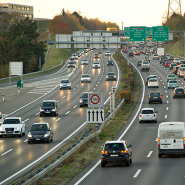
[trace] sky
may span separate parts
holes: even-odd
[[[167,14],[169,0],[0,0],[1,3],[11,3],[25,5],[30,5],[34,7],[34,18],[48,18],[52,19],[55,15],[60,14],[63,8],[67,11],[74,12],[74,11],[81,12],[81,16],[85,16],[88,18],[94,18],[98,17],[100,20],[108,22],[109,21],[117,23],[122,30],[122,21],[123,23],[123,27],[136,26],[148,26],[148,27],[161,25],[162,21],[162,16],[163,18],[165,11]],[[185,9],[185,0],[181,0],[181,10],[184,15]],[[176,9],[177,4],[175,1],[171,4],[172,9]]]

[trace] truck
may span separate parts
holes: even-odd
[[[163,156],[161,155],[178,154],[183,154],[181,155],[185,156],[185,122],[163,122],[159,124],[158,131],[157,145],[158,151],[158,157],[160,158]]]
[[[157,53],[160,57],[164,55],[164,48],[157,48]]]
[[[25,135],[26,129],[24,121],[23,123],[21,117],[5,117],[1,125],[0,126],[0,137],[6,136],[9,135],[19,135],[17,136],[22,137],[22,135]]]

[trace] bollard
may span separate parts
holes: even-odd
[[[18,87],[18,93],[20,93],[20,87]]]
[[[3,102],[4,100],[4,92],[3,94]]]
[[[30,82],[30,88],[31,86],[31,80]]]

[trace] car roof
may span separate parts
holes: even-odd
[[[142,108],[142,110],[154,110],[154,108]]]
[[[21,119],[21,117],[5,117],[7,118],[3,118],[6,119]]]
[[[42,102],[48,102],[55,101],[57,100],[45,100]]]
[[[43,124],[49,124],[47,123],[34,123],[31,125]]]
[[[122,143],[127,141],[123,140],[114,140],[116,141],[112,140],[114,141],[106,141],[105,145],[106,144],[109,143]]]

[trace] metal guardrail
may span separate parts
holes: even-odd
[[[98,124],[85,131],[78,140],[67,149],[56,156],[55,159],[44,165],[38,169],[34,168],[22,175],[22,177],[25,176],[25,178],[21,180],[17,183],[16,184],[14,180],[14,185],[23,185],[36,184],[36,181],[41,178],[42,180],[44,176],[47,173],[48,176],[50,176],[51,172],[54,168],[56,169],[58,165],[62,166],[62,162],[75,152],[77,152],[78,148],[83,145],[88,141],[93,138],[98,136],[99,134],[111,119],[113,116],[118,110],[124,101],[124,99],[120,99],[117,103],[114,111],[110,113],[110,111],[105,117],[105,119],[103,124]],[[93,129],[94,133],[90,134]]]

